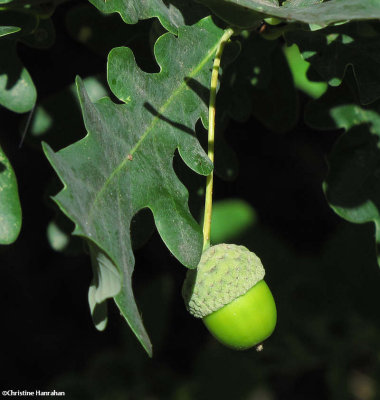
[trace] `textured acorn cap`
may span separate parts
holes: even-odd
[[[219,244],[209,248],[203,253],[197,269],[193,270],[188,270],[187,275],[182,288],[182,294],[185,301],[186,307],[191,314],[198,318],[202,318],[230,303],[238,297],[243,295],[258,282],[264,278],[265,271],[260,260],[253,252],[249,251],[246,247],[232,244]]]

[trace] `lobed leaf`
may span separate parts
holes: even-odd
[[[169,33],[160,37],[153,50],[160,68],[160,73],[150,74],[143,71],[136,65],[132,51],[124,47],[112,49],[108,59],[108,80],[111,90],[123,104],[116,104],[106,97],[96,103],[91,103],[81,80],[76,79],[85,124],[88,133],[86,137],[72,145],[57,152],[44,143],[45,153],[64,184],[64,189],[54,198],[62,210],[75,224],[74,234],[81,236],[97,248],[102,258],[108,260],[107,269],[112,264],[120,276],[121,290],[115,297],[115,301],[137,337],[150,355],[152,349],[133,296],[131,281],[134,263],[130,234],[131,219],[138,211],[148,207],[152,211],[157,229],[168,248],[189,269],[197,266],[202,250],[202,230],[190,213],[188,206],[188,192],[178,179],[173,169],[173,156],[176,148],[186,164],[197,173],[207,175],[212,171],[212,164],[193,134],[196,122],[201,117],[206,118],[207,106],[202,98],[204,88],[208,87],[213,58],[220,41],[223,31],[215,26],[210,18],[205,18],[192,27],[180,27],[178,38]],[[102,298],[115,296],[106,290]],[[102,271],[95,272],[100,276]]]

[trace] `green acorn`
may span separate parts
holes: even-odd
[[[206,326],[216,339],[227,346],[236,349],[243,350],[258,345],[271,335],[276,325],[277,315],[275,303],[271,292],[264,280],[265,271],[259,258],[245,247],[232,244],[220,244],[211,247],[204,251],[197,269],[188,271],[182,290],[182,294],[188,311],[194,316],[202,319]]]

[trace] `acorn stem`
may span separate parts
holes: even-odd
[[[234,33],[233,29],[229,28],[225,32],[220,40],[213,64],[210,87],[209,108],[208,144],[208,156],[214,164],[214,148],[215,126],[215,113],[216,93],[221,59],[225,45]],[[213,184],[213,171],[207,176],[206,185],[205,208],[204,215],[203,236],[204,240],[203,245],[203,251],[210,247],[211,220],[212,216],[212,206]]]

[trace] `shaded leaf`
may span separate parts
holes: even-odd
[[[238,121],[244,121],[248,119],[252,113],[253,107],[253,98],[255,90],[266,90],[270,84],[273,74],[272,54],[279,50],[277,42],[264,40],[258,34],[251,34],[248,36],[240,38],[241,42],[242,50],[236,63],[223,75],[220,93],[218,99],[218,107],[220,106],[228,111],[232,118]]]
[[[17,182],[15,174],[9,161],[1,147],[0,148],[0,244],[9,244],[15,241],[19,234],[21,227],[21,207],[18,194]]]
[[[290,69],[286,59],[278,43],[277,49],[272,54],[271,60],[272,66],[272,74],[268,87],[262,90],[258,89],[252,91],[253,115],[265,126],[269,129],[275,132],[282,133],[288,132],[292,130],[296,124],[298,119],[298,99]]]
[[[130,235],[131,218],[140,210],[147,207],[152,211],[157,229],[168,248],[184,265],[193,268],[197,266],[202,250],[202,230],[189,212],[187,190],[175,175],[172,164],[173,155],[176,149],[187,165],[197,173],[207,175],[212,169],[212,165],[193,134],[195,125],[198,119],[207,115],[207,106],[195,91],[186,84],[190,80],[197,81],[200,87],[208,87],[213,58],[223,32],[213,24],[211,18],[206,18],[192,27],[180,28],[178,38],[166,33],[157,41],[154,50],[161,72],[154,74],[145,73],[137,67],[131,50],[127,48],[116,48],[111,51],[108,61],[108,79],[112,92],[125,104],[115,104],[107,97],[94,104],[89,99],[81,80],[77,80],[78,90],[85,123],[88,133],[82,140],[56,153],[48,145],[44,145],[45,152],[65,186],[55,199],[62,210],[75,224],[74,234],[82,236],[99,247],[120,272],[122,277],[122,289],[115,299],[122,313],[147,352],[151,355],[151,346],[133,296],[131,280],[134,264]]]
[[[361,23],[353,23],[340,26],[330,27],[326,29],[312,32],[298,31],[288,32],[285,36],[288,44],[297,44],[303,56],[315,69],[323,80],[327,81],[332,86],[338,86],[341,82],[349,65],[353,68],[360,95],[360,99],[363,104],[367,104],[380,98],[380,28],[379,34],[375,34],[371,37],[365,36],[360,28]]]
[[[244,121],[252,114],[267,128],[276,132],[285,132],[293,129],[298,117],[298,105],[297,96],[288,64],[282,52],[281,46],[278,41],[267,41],[255,33],[246,38],[242,38],[242,51],[236,63],[226,71],[223,81],[220,95],[221,99],[219,103],[230,112],[231,117],[239,121]]]
[[[341,128],[347,130],[340,138],[329,157],[329,173],[324,183],[324,189],[328,202],[335,212],[343,218],[351,222],[357,223],[374,222],[376,227],[376,242],[380,246],[380,144],[380,101],[366,107],[355,104],[349,92],[343,88],[329,90],[327,94],[313,104],[311,103],[306,113],[306,117],[309,122],[313,120],[313,125],[326,129]],[[318,123],[321,119],[325,123]]]

